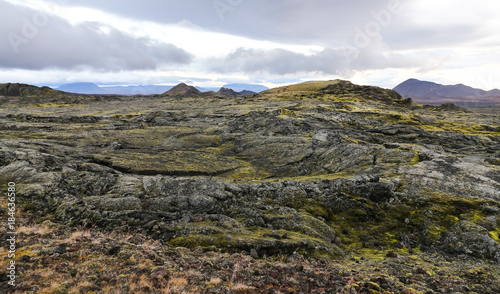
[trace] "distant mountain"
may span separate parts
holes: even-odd
[[[472,103],[485,104],[500,104],[500,90],[496,89],[488,91],[470,87],[462,84],[452,85],[444,85],[426,81],[422,81],[415,79],[409,79],[395,87],[394,90],[407,99],[409,97],[415,101],[420,103],[437,104],[445,103],[468,104]]]
[[[222,97],[231,96],[237,96],[241,94],[233,90],[228,88],[223,87],[215,94],[218,96],[224,96]]]
[[[56,89],[59,90],[71,93],[86,94],[96,94],[101,95],[105,94],[110,95],[122,95],[126,96],[141,95],[145,95],[160,94],[169,90],[174,86],[150,85],[126,86],[105,86],[101,87],[93,83],[85,82],[79,83],[71,83],[62,85]]]
[[[222,97],[231,97],[242,96],[251,94],[255,94],[255,92],[249,91],[245,91],[237,92],[229,88],[221,87],[217,92],[213,90],[205,91],[200,91],[200,88],[192,86],[188,85],[184,83],[181,83],[161,95],[169,96],[173,96],[192,97],[196,96],[205,97],[215,96]],[[201,88],[202,89],[206,90],[209,88]]]
[[[139,85],[137,86],[110,86],[112,87],[105,86],[99,87],[107,94],[111,94],[127,96],[142,95],[147,95],[160,94],[165,92],[173,88],[173,86],[153,85]]]
[[[99,86],[94,83],[88,82],[81,82],[77,83],[72,83],[64,84],[55,89],[69,93],[98,95],[121,95],[125,96],[144,95],[152,95],[165,93],[173,88],[175,86],[153,85],[121,86]],[[268,88],[260,85],[242,84],[228,84],[222,88],[234,90],[236,93],[246,91],[240,95],[247,95],[260,92],[268,89]],[[192,87],[202,92],[204,92],[208,95],[212,95],[211,90],[215,93],[221,88],[213,87]],[[198,95],[199,93],[194,92],[190,94]],[[232,96],[230,95],[222,94],[221,96]]]
[[[257,93],[264,91],[269,89],[270,88],[261,85],[251,84],[234,83],[232,84],[227,84],[222,87],[224,88],[228,88],[233,90],[237,92],[240,92],[245,90],[250,91]]]
[[[195,86],[195,88],[202,92],[212,92],[210,91],[216,92],[221,88],[217,87],[203,87]]]
[[[162,95],[171,96],[185,96],[183,97],[195,96],[200,95],[202,92],[192,86],[190,86],[184,83],[182,83],[177,85],[168,91],[162,94]]]
[[[58,90],[71,93],[86,94],[106,94],[105,91],[95,84],[93,83],[85,82],[81,82],[79,83],[74,83],[64,84],[57,88],[57,90]]]

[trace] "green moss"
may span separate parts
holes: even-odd
[[[363,257],[364,259],[373,260],[382,260],[386,259],[386,251],[382,250],[375,249],[369,248],[362,248],[358,247],[352,249],[352,255],[353,255],[357,257]]]
[[[167,126],[163,127],[149,127],[126,130],[102,130],[107,126],[105,125],[94,124],[69,132],[66,130],[62,130],[59,132],[51,132],[51,136],[74,136],[73,142],[83,145],[92,145],[101,146],[106,143],[119,142],[125,147],[133,149],[142,149],[155,147],[172,136],[182,135],[187,133],[191,133],[196,130],[185,127],[171,127]],[[87,133],[91,131],[93,136],[87,136]]]
[[[299,210],[304,210],[314,217],[321,217],[327,220],[330,220],[332,216],[332,212],[327,209],[322,202],[316,199],[307,198],[303,195],[297,195],[299,196],[288,197],[283,201],[277,204],[285,206]]]
[[[470,197],[466,198],[453,195],[437,191],[432,191],[428,189],[424,189],[423,194],[424,196],[428,196],[423,200],[432,205],[434,210],[440,212],[457,216],[459,216],[468,212],[475,212],[480,211],[482,206],[487,203],[487,201],[477,197]]]
[[[494,231],[490,231],[489,233],[491,237],[492,238],[497,242],[499,242],[500,243],[499,233]]]
[[[319,258],[323,257],[328,258],[338,258],[342,253],[334,248],[322,240],[300,233],[283,230],[275,230],[264,228],[258,228],[254,230],[245,230],[239,233],[190,234],[186,236],[177,237],[169,241],[169,245],[191,248],[208,248],[215,246],[223,251],[232,252],[239,252],[242,250],[256,249],[262,253],[269,255],[280,254],[284,253],[289,254],[298,249],[300,253],[310,257]],[[278,238],[272,236],[282,236],[286,234],[287,238]]]
[[[410,292],[407,293],[412,293],[412,292],[416,294],[424,294],[423,292],[416,290],[412,288],[406,288],[406,290]]]
[[[47,214],[39,218],[37,218],[36,223],[39,224],[40,224],[47,220],[54,221],[55,221],[55,216],[52,214]],[[72,224],[70,223],[68,223],[68,226],[72,226]]]
[[[22,207],[23,212],[24,211],[34,211],[35,209],[34,203],[30,202],[24,202],[21,207]]]
[[[66,107],[73,106],[73,104],[63,103],[36,103],[35,106],[40,108],[57,107]]]
[[[441,222],[445,227],[450,227],[458,223],[460,219],[457,217],[453,215],[445,215]]]
[[[431,246],[441,239],[443,233],[459,222],[461,218],[471,219],[480,214],[480,210],[486,201],[478,198],[463,198],[438,192],[425,191],[425,195],[410,199],[405,199],[396,205],[382,204],[377,204],[355,196],[347,196],[343,201],[345,209],[334,210],[331,225],[348,250],[356,251],[360,248],[372,249],[381,248],[394,248],[394,243],[401,243],[415,250],[415,246],[425,245]]]
[[[240,166],[232,171],[225,174],[225,177],[233,180],[239,183],[257,182],[260,183],[273,176],[273,174],[261,169],[251,165],[251,163],[241,160],[240,161]]]
[[[149,174],[174,174],[197,175],[208,175],[226,172],[236,169],[241,164],[237,160],[209,152],[181,151],[159,152],[152,152],[149,154],[145,152],[140,153],[121,151],[113,151],[115,152],[97,154],[93,157],[99,161],[118,169],[126,171],[134,171],[138,173]]]
[[[419,163],[420,162],[421,162],[418,152],[415,152],[415,154],[412,160],[409,164],[411,167],[411,165],[415,165]]]
[[[311,204],[307,204],[302,208],[310,214],[315,217],[319,217],[318,216],[328,220],[329,219],[331,218],[331,212],[328,211],[323,205],[316,203],[309,203]]]
[[[408,189],[409,187],[406,185],[401,185],[394,191],[397,192],[402,192]]]
[[[289,116],[294,114],[294,111],[284,108],[282,108],[278,111],[280,111],[280,116],[284,118],[288,117]]]
[[[365,287],[371,288],[369,289],[372,290],[376,293],[380,293],[380,289],[381,290],[383,289],[381,288],[380,287],[377,283],[370,282],[366,282],[365,285]]]
[[[181,137],[180,139],[188,144],[197,148],[210,147],[214,147],[219,145],[222,139],[220,135],[219,135],[194,134],[196,135],[190,135]]]

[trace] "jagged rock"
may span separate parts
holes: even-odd
[[[258,259],[259,257],[258,253],[256,249],[252,248],[250,251],[250,256],[255,259]]]
[[[500,246],[489,234],[488,230],[476,224],[466,221],[461,221],[446,232],[441,244],[441,248],[445,251],[451,254],[470,256],[482,259],[488,259],[500,263]]]
[[[494,125],[498,116],[484,116],[469,112],[431,111],[388,90],[357,86],[343,81],[313,82],[270,90],[245,98],[194,97],[161,95],[152,97],[84,99],[62,111],[58,107],[24,104],[22,114],[11,103],[0,117],[0,125],[4,139],[0,139],[0,173],[9,180],[18,182],[20,206],[33,211],[40,221],[48,219],[73,226],[89,225],[100,228],[143,231],[161,241],[176,246],[214,248],[232,252],[250,252],[253,257],[279,253],[339,257],[350,248],[365,247],[389,251],[396,244],[443,252],[450,255],[460,254],[497,261],[500,209],[499,134]]]

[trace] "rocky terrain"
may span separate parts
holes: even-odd
[[[209,96],[189,92],[188,85],[181,85],[177,94],[134,97],[102,97],[73,95],[32,88],[29,95],[21,84],[0,93],[0,173],[3,192],[7,182],[15,181],[18,187],[18,204],[23,224],[18,262],[21,266],[20,280],[25,283],[18,293],[308,293],[500,293],[500,114],[480,113],[448,104],[437,106],[421,105],[402,97],[394,91],[337,81],[311,82],[273,89],[249,96]],[[49,277],[55,272],[68,278],[68,283]],[[8,262],[5,258],[0,263],[2,270]]]

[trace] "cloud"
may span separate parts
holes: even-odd
[[[368,1],[356,0],[352,1],[336,0],[277,0],[273,1],[263,0],[200,0],[166,1],[154,0],[146,1],[122,0],[119,5],[112,1],[90,0],[72,0],[69,5],[89,7],[136,19],[171,24],[187,20],[197,25],[214,31],[246,37],[258,40],[272,40],[278,42],[290,42],[294,43],[311,42],[316,42],[327,45],[336,38],[348,36],[353,27],[359,24],[363,24],[372,19],[371,12],[385,9],[390,0],[374,0]]]
[[[347,61],[340,51],[332,49],[326,49],[313,55],[308,56],[304,54],[298,53],[283,49],[278,49],[266,50],[241,48],[222,58],[218,58],[210,59],[207,64],[210,70],[223,73],[234,72],[256,73],[263,72],[279,75],[303,72],[322,72],[330,74],[336,74],[347,67]]]
[[[355,0],[351,1],[337,0],[195,0],[173,1],[151,0],[108,0],[0,0],[0,75],[9,79],[21,79],[24,72],[28,83],[30,79],[43,81],[67,79],[84,80],[126,81],[133,83],[170,82],[170,77],[190,78],[207,77],[214,81],[238,79],[246,82],[291,83],[305,79],[341,78],[371,81],[391,80],[395,72],[398,78],[447,76],[456,83],[464,82],[467,72],[469,79],[476,79],[482,68],[486,77],[498,63],[498,49],[500,45],[498,35],[500,4],[486,1],[471,4],[469,0]],[[46,22],[38,8],[59,3]],[[25,37],[26,20],[32,23],[38,22],[34,36]],[[401,12],[387,15],[390,5],[401,3]],[[369,37],[369,44],[361,45],[358,37],[360,32]],[[13,47],[13,34],[24,39],[16,39]]]
[[[0,45],[0,67],[5,68],[32,69],[60,68],[64,69],[87,68],[104,71],[115,71],[149,69],[156,69],[163,66],[188,64],[192,61],[193,56],[181,48],[146,37],[139,38],[128,35],[124,32],[111,26],[96,22],[86,22],[74,26],[65,20],[52,14],[0,1],[0,18],[2,22],[0,29],[0,35],[3,39]]]
[[[427,54],[421,52],[411,55],[406,55],[393,50],[386,44],[381,42],[373,41],[369,46],[359,49],[356,54],[354,54],[350,65],[353,70],[363,71],[364,70],[377,70],[389,68],[418,68],[426,65],[430,62],[434,62],[434,59],[429,59]]]
[[[223,73],[235,72],[256,73],[265,73],[278,75],[308,73],[320,73],[328,75],[337,75],[350,76],[356,71],[390,68],[416,67],[420,65],[421,60],[417,58],[391,52],[390,50],[385,51],[381,46],[372,45],[362,49],[342,48],[327,48],[321,51],[311,55],[302,54],[282,49],[265,50],[241,48],[222,58],[218,58],[210,59],[207,63],[208,68],[213,71]]]

